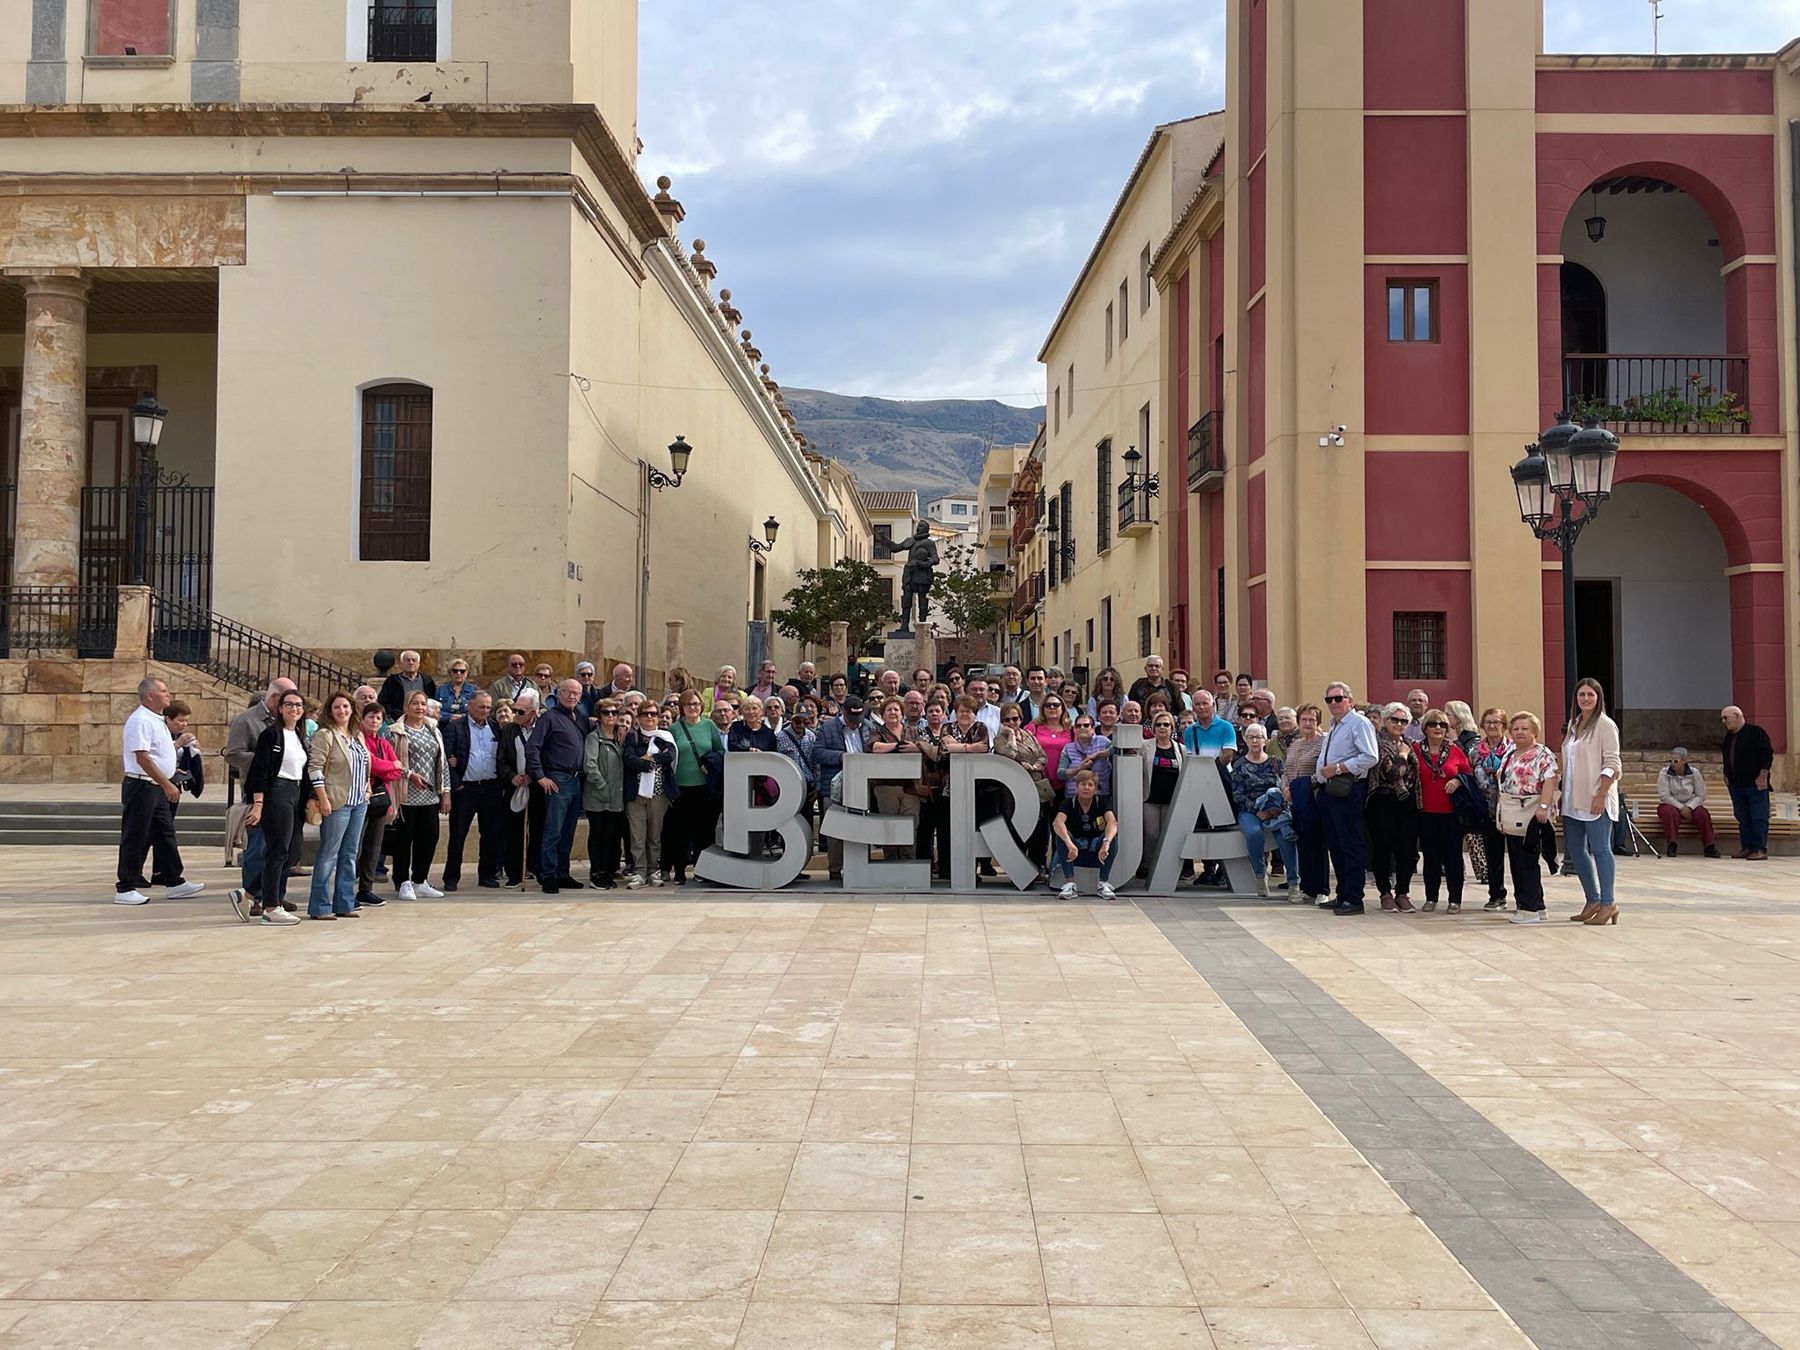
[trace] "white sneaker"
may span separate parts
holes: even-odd
[[[260,924],[266,926],[296,925],[301,922],[300,916],[296,913],[278,907],[273,910],[265,910],[260,919]]]
[[[205,890],[205,883],[198,881],[185,881],[167,890],[166,899],[183,899],[197,894]]]
[[[1115,889],[1107,882],[1102,881],[1098,883],[1098,896],[1104,901],[1112,901],[1117,898]]]
[[[409,881],[399,883],[396,889],[396,899],[403,901],[415,901],[419,898],[415,891],[414,884]]]
[[[1516,910],[1508,918],[1509,923],[1519,925],[1540,924],[1545,922],[1545,911],[1532,911]]]
[[[140,892],[135,890],[120,893],[116,892],[113,898],[113,903],[121,905],[142,905],[148,902],[148,897]]]
[[[1058,898],[1065,901],[1071,901],[1078,899],[1078,893],[1076,885],[1072,880],[1062,886],[1059,892]]]
[[[1261,898],[1269,898],[1270,892],[1266,874],[1259,874],[1256,878],[1256,894]]]
[[[633,873],[629,877],[626,883],[628,889],[634,890],[642,888],[646,883],[645,878],[640,874]]]
[[[1317,898],[1302,891],[1290,890],[1287,899],[1289,904],[1316,904]]]
[[[661,887],[664,883],[664,879],[663,874],[659,871],[651,872],[649,883],[652,887]]]
[[[413,886],[416,898],[428,899],[443,898],[445,893],[434,887],[427,881],[421,881]]]
[[[248,912],[248,899],[245,891],[241,888],[234,888],[228,894],[228,899],[236,915],[241,922],[249,923],[252,919]]]

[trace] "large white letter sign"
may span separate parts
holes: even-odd
[[[951,890],[972,893],[977,889],[976,868],[978,857],[992,857],[998,861],[1017,890],[1025,891],[1035,882],[1037,870],[1015,840],[1012,830],[1028,838],[1035,828],[1039,800],[1029,771],[1012,759],[992,754],[959,753],[950,757],[949,805],[951,814]],[[1009,802],[1003,814],[977,822],[978,785],[985,782],[998,783]]]
[[[804,784],[799,768],[785,756],[775,752],[743,751],[724,755],[723,814],[723,847],[707,847],[694,867],[697,877],[731,887],[761,890],[780,889],[797,879],[805,868],[811,848],[810,830],[798,816],[804,799]],[[748,856],[752,831],[778,833],[783,841],[782,857],[773,861]],[[766,778],[775,781],[776,800],[768,806],[754,806],[753,782]]]
[[[842,807],[833,803],[823,821],[820,833],[843,842],[843,883],[846,889],[868,889],[925,891],[930,889],[930,863],[924,860],[871,862],[869,846],[905,846],[914,844],[914,820],[909,816],[868,814],[874,781],[909,783],[922,775],[923,756],[915,751],[877,754],[848,754],[843,757],[841,772]]]
[[[1157,849],[1147,890],[1154,895],[1175,895],[1182,859],[1222,861],[1233,892],[1247,894],[1254,890],[1254,876],[1249,863],[1247,843],[1237,824],[1216,760],[1191,754],[1185,756],[1174,797],[1167,813],[1168,823]],[[1211,829],[1199,830],[1192,828],[1203,809]],[[1228,829],[1222,822],[1232,822]]]
[[[1135,878],[1143,859],[1144,841],[1143,805],[1148,783],[1143,748],[1146,744],[1142,725],[1120,723],[1114,729],[1111,753],[1112,806],[1119,827],[1113,846],[1110,874],[1116,887],[1128,884]]]

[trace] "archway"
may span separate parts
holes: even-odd
[[[1727,543],[1704,507],[1673,487],[1635,481],[1619,485],[1576,549],[1578,654],[1582,674],[1602,680],[1628,746],[1665,749],[1677,743],[1711,744],[1717,737],[1718,708],[1733,700],[1733,611]]]

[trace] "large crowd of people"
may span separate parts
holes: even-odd
[[[1257,895],[1359,916],[1372,889],[1383,912],[1462,911],[1466,883],[1486,890],[1485,911],[1507,911],[1513,924],[1544,921],[1544,870],[1561,871],[1578,877],[1586,904],[1575,919],[1593,925],[1618,922],[1613,843],[1622,818],[1620,737],[1598,681],[1581,680],[1555,750],[1537,713],[1448,702],[1435,709],[1422,689],[1388,705],[1359,704],[1347,683],[1328,684],[1320,702],[1287,706],[1247,675],[1220,670],[1203,686],[1153,656],[1129,688],[1110,666],[1084,688],[1058,670],[1036,665],[821,676],[810,661],[784,681],[766,660],[747,690],[729,665],[707,681],[678,666],[659,699],[637,688],[634,668],[619,662],[602,683],[589,660],[560,681],[550,664],[511,655],[504,675],[482,688],[458,658],[440,685],[409,650],[380,685],[335,692],[311,708],[290,679],[278,679],[231,723],[223,755],[245,798],[241,882],[228,896],[240,920],[277,926],[302,921],[288,893],[306,823],[319,829],[304,918],[351,919],[387,900],[435,900],[460,888],[469,829],[477,828],[476,886],[489,890],[535,885],[541,893],[681,884],[718,835],[725,756],[753,749],[782,754],[798,768],[807,793],[803,816],[833,879],[841,877],[842,844],[811,832],[838,791],[845,755],[918,752],[919,778],[875,788],[874,811],[913,821],[909,842],[882,850],[886,858],[928,860],[936,878],[949,877],[949,756],[973,753],[1010,757],[1030,775],[1040,804],[1034,828],[1017,841],[1059,898],[1076,898],[1075,868],[1096,868],[1101,899],[1116,895],[1114,776],[1127,768],[1143,775],[1146,868],[1164,831],[1185,760],[1209,759],[1221,776],[1232,818],[1192,824],[1243,833]],[[151,885],[178,899],[203,887],[184,878],[174,825],[176,802],[205,779],[199,750],[161,681],[145,680],[124,731],[123,813],[116,901],[140,905]],[[1771,742],[1731,706],[1722,710],[1724,773],[1746,860],[1767,858]],[[1708,857],[1718,857],[1704,777],[1681,746],[1658,777],[1658,820],[1671,855],[1690,826]],[[1144,727],[1144,753],[1114,765],[1113,738],[1119,724]],[[1222,865],[1203,862],[1186,873],[1196,887],[1228,885]],[[586,877],[574,876],[574,841],[587,822]],[[431,882],[443,821],[449,826],[437,885]],[[778,852],[774,835],[751,846]]]

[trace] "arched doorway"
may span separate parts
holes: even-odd
[[[1681,743],[1711,744],[1718,737],[1718,708],[1733,700],[1732,600],[1725,540],[1703,507],[1673,487],[1643,482],[1620,484],[1600,514],[1582,535],[1576,550],[1577,652],[1581,674],[1602,680],[1628,746],[1662,749]]]
[[[1570,355],[1597,355],[1609,352],[1605,288],[1592,271],[1581,263],[1564,260],[1560,268],[1563,353]],[[1574,391],[1584,400],[1597,399],[1604,393],[1603,369],[1596,367],[1584,367],[1576,372]]]

